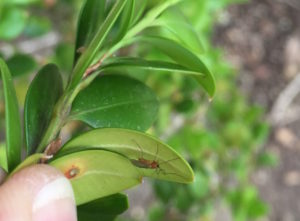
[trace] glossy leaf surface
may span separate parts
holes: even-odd
[[[25,134],[27,149],[27,153],[30,154],[34,152],[42,138],[48,126],[51,119],[53,110],[56,103],[60,97],[62,93],[63,89],[62,79],[59,70],[54,64],[50,64],[43,67],[38,73],[32,82],[29,88],[26,96],[24,113],[25,129]]]
[[[0,57],[0,70],[2,78],[4,95],[5,103],[5,117],[6,139],[6,150],[7,158],[8,170],[11,171],[20,163],[21,159],[22,137],[21,125],[19,113],[18,103],[11,75],[9,70],[7,66],[4,61]]]
[[[141,36],[143,37],[138,37],[139,41],[144,42],[156,48],[168,56],[180,65],[184,66],[189,69],[201,73],[205,76],[195,76],[195,78],[199,84],[201,84],[207,93],[212,97],[214,96],[215,92],[215,81],[213,76],[208,69],[204,63],[194,54],[176,42],[172,40],[166,38],[150,36]]]
[[[105,11],[106,1],[92,0],[85,0],[85,1],[80,13],[78,22],[77,31],[75,51],[75,56],[74,65],[82,53],[83,52],[79,49],[81,48],[84,52],[84,48],[87,47],[90,42],[101,25],[104,19],[105,13]]]
[[[76,152],[54,159],[50,164],[64,173],[66,177],[70,180],[75,194],[76,204],[79,205],[89,202],[96,199],[120,192],[136,185],[141,182],[141,175],[134,165],[125,157],[109,151],[99,150],[86,150],[82,151]]]
[[[113,75],[105,75],[97,78],[85,89],[79,93],[73,103],[71,112],[70,119],[80,120],[95,128],[106,127],[115,127],[135,129],[144,131],[150,127],[155,119],[158,109],[158,102],[156,96],[152,91],[152,90],[142,83],[134,79],[125,76]]]
[[[78,221],[111,221],[115,220],[116,216],[122,213],[128,209],[128,200],[126,195],[122,194],[116,194],[102,198],[96,200],[82,205],[77,207],[77,211]]]
[[[119,153],[130,159],[132,163],[139,171],[142,175],[159,179],[173,181],[173,182],[188,183],[193,181],[193,171],[185,160],[176,152],[172,148],[155,138],[147,134],[131,130],[111,128],[105,129],[98,129],[87,132],[71,140],[64,146],[62,148],[58,155],[63,155],[68,153],[86,149],[103,149]],[[150,165],[143,164],[142,159],[152,162],[156,161],[159,167],[153,168],[144,168]]]

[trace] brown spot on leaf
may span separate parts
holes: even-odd
[[[69,178],[67,179],[72,179],[76,177],[80,172],[80,169],[76,166],[72,166],[71,169],[67,170],[65,173],[65,177]]]

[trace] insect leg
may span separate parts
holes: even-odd
[[[143,150],[139,144],[133,139],[131,140],[137,145],[141,152],[139,153],[141,153],[141,157],[139,157],[143,159],[143,154],[144,156],[143,151]]]
[[[159,165],[159,162],[157,160],[159,148],[158,150],[158,142],[157,144],[157,148],[155,157],[154,161],[158,162]]]

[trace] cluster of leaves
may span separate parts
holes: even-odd
[[[218,93],[210,104],[206,98],[196,93],[196,84],[189,79],[176,76],[168,76],[150,77],[150,81],[153,87],[157,89],[160,97],[166,97],[162,101],[158,120],[155,127],[157,134],[165,134],[168,138],[168,143],[180,153],[185,154],[195,172],[195,182],[187,186],[176,186],[171,183],[164,183],[156,180],[153,186],[158,200],[149,213],[149,221],[167,220],[213,220],[217,212],[217,208],[224,207],[231,211],[232,218],[237,221],[254,220],[263,216],[268,212],[268,206],[260,199],[257,189],[251,184],[250,175],[257,167],[266,166],[272,166],[276,164],[276,158],[262,148],[268,134],[268,124],[263,120],[264,112],[260,107],[250,104],[235,85],[237,75],[232,68],[224,59],[221,52],[213,47],[210,38],[216,17],[212,16],[229,4],[237,1],[220,1],[204,0],[200,2],[188,0],[179,6],[186,16],[184,17],[196,30],[206,51],[204,55],[199,54],[209,66],[212,72],[216,73]],[[166,132],[176,117],[183,120],[184,124],[176,131],[170,134]],[[161,56],[152,50],[148,51],[148,56],[155,57]]]
[[[138,73],[147,70],[150,74],[165,73],[175,73],[179,76],[191,76],[195,82],[199,83],[210,97],[214,97],[215,89],[214,78],[206,66],[193,50],[202,51],[200,43],[191,26],[184,22],[178,24],[183,28],[178,30],[173,18],[181,14],[176,6],[181,0],[172,0],[152,2],[145,0],[119,0],[111,1],[85,0],[79,16],[72,68],[68,76],[68,80],[64,82],[58,67],[53,64],[47,64],[40,69],[28,88],[24,106],[24,132],[26,155],[24,161],[21,156],[23,140],[18,104],[15,91],[11,72],[4,60],[0,59],[0,69],[3,85],[5,109],[6,149],[3,153],[6,157],[1,157],[1,167],[6,169],[10,176],[21,169],[29,165],[46,162],[62,171],[71,182],[75,193],[79,220],[111,220],[127,208],[127,197],[117,193],[140,183],[144,176],[181,183],[188,183],[193,181],[194,174],[188,163],[168,145],[144,132],[150,127],[156,118],[158,107],[157,97],[150,88],[140,81],[128,76],[129,72]],[[88,131],[70,139],[67,143],[61,146],[59,135],[63,127],[71,121],[80,121],[89,126]],[[159,55],[159,59],[154,59],[143,53],[143,48],[155,49],[155,53]],[[192,35],[184,39],[183,32],[187,32]],[[14,38],[16,34],[5,38]],[[152,31],[157,29],[163,32]]]
[[[18,37],[23,34],[28,37],[34,37],[39,36],[48,32],[51,28],[51,23],[46,17],[38,16],[31,12],[27,10],[28,6],[42,7],[43,5],[42,1],[38,0],[4,0],[0,2],[0,39],[8,40],[12,40]]]

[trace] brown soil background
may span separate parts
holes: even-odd
[[[214,35],[214,41],[218,47],[225,49],[225,58],[239,70],[239,84],[245,94],[249,97],[252,102],[257,103],[266,108],[267,112],[267,117],[273,125],[271,134],[266,147],[277,155],[279,159],[279,165],[275,168],[262,170],[253,175],[253,181],[259,187],[260,193],[263,199],[270,204],[270,214],[267,220],[276,221],[300,221],[300,119],[300,93],[293,94],[292,102],[281,111],[293,113],[284,115],[280,122],[276,122],[271,114],[275,111],[275,104],[281,96],[281,102],[291,98],[291,94],[284,95],[284,91],[290,84],[294,84],[294,90],[300,88],[299,80],[295,83],[296,79],[300,74],[300,0],[253,0],[246,4],[235,5],[228,8],[228,10],[221,15],[219,24],[216,28]]]

